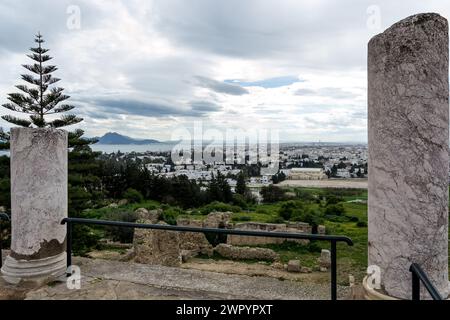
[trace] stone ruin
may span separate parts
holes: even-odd
[[[133,245],[134,249],[133,261],[140,263],[165,265],[170,266],[179,266],[182,262],[186,262],[191,258],[200,255],[212,256],[214,252],[225,258],[236,260],[254,260],[279,261],[279,255],[271,249],[250,247],[251,246],[282,243],[287,240],[304,244],[309,242],[308,240],[264,237],[257,237],[228,235],[226,243],[219,243],[214,247],[203,233],[191,232],[181,232],[161,230],[135,229]],[[177,225],[202,228],[221,228],[281,232],[298,232],[311,233],[312,229],[309,224],[300,222],[284,224],[258,223],[253,222],[233,224],[231,220],[232,212],[211,212],[202,220],[196,220],[185,217],[177,219]],[[164,223],[159,221],[162,212],[160,209],[151,211],[141,208],[136,210],[139,223]],[[325,232],[323,225],[320,231]]]
[[[152,264],[156,264],[175,267],[181,265],[180,244],[180,237],[178,232],[163,230],[141,229],[135,229],[133,243],[134,252],[133,257],[133,261],[139,263]],[[154,223],[165,224],[163,221],[158,221],[162,211],[158,210],[146,211],[148,210],[141,208],[136,211],[139,219],[135,222],[141,223],[156,224]]]
[[[304,233],[312,233],[312,227],[307,223],[300,222],[284,224],[263,223],[253,222],[247,222],[245,223],[239,223],[234,226],[234,229],[243,230],[260,231],[281,232]],[[228,235],[227,240],[227,244],[234,245],[253,245],[280,244],[286,241],[291,241],[303,244],[308,244],[310,240],[302,239],[294,239],[282,238],[264,237],[244,236],[238,235]]]

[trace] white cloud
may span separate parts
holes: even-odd
[[[279,129],[282,140],[313,141],[366,141],[366,50],[369,37],[382,31],[367,28],[367,8],[371,5],[379,5],[381,30],[412,13],[433,11],[448,17],[450,5],[440,0],[397,2],[382,0],[309,1],[303,0],[251,0],[243,1],[175,0],[133,1],[103,0],[99,1],[3,0],[0,4],[0,66],[2,73],[0,80],[0,103],[6,102],[6,94],[13,91],[23,70],[20,65],[27,62],[26,51],[33,43],[33,35],[40,29],[59,69],[57,74],[85,121],[79,126],[92,136],[115,130],[136,137],[169,139],[172,131],[179,126],[192,127],[193,120],[200,119],[209,127],[224,129],[231,127]],[[70,30],[66,28],[67,6],[77,4],[81,11],[81,30]],[[0,121],[0,125],[8,127],[7,123]]]

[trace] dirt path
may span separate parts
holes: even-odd
[[[322,300],[330,298],[330,288],[329,283],[323,284],[301,281],[281,280],[270,277],[231,274],[193,269],[167,267],[99,259],[77,258],[73,262],[81,268],[81,289],[67,289],[65,278],[60,282],[29,292],[25,297],[29,299],[170,299],[301,299]],[[338,297],[342,299],[348,296],[350,288],[338,286]]]

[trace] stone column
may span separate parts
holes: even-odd
[[[50,281],[64,273],[66,266],[65,244],[66,236],[66,227],[59,223],[67,215],[68,197],[67,183],[68,159],[68,136],[66,131],[53,129],[17,128],[11,128],[11,206],[12,230],[11,253],[6,259],[2,271],[3,278],[10,283],[31,282],[40,284]]]
[[[404,19],[370,40],[368,47],[368,115],[369,169],[368,234],[368,264],[380,266],[381,286],[389,296],[411,300],[411,275],[408,270],[411,263],[415,262],[421,265],[443,296],[447,297],[449,293],[448,270],[448,211],[449,159],[448,151],[449,137],[449,112],[448,27],[447,20],[437,14],[419,14]]]

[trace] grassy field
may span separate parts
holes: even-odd
[[[357,221],[348,221],[350,216],[359,221],[367,222],[367,191],[359,189],[351,190],[311,188],[286,188],[287,192],[297,195],[292,199],[305,201],[305,209],[316,211],[324,210],[327,197],[331,195],[339,197],[339,201],[345,209],[345,216],[338,217],[324,218],[323,224],[327,227],[327,234],[344,235],[351,237],[354,243],[352,247],[342,243],[338,243],[338,279],[340,283],[347,283],[349,274],[353,275],[360,281],[364,275],[367,264],[367,226],[357,226]],[[205,207],[191,210],[183,210],[158,203],[154,201],[146,201],[138,204],[131,204],[115,207],[109,207],[87,211],[85,215],[89,218],[119,220],[130,219],[129,215],[136,209],[142,207],[149,209],[162,208],[165,215],[172,219],[178,216],[187,216],[193,219],[204,219],[206,215]],[[313,241],[308,246],[289,242],[279,245],[266,245],[280,254],[281,261],[285,263],[292,259],[299,259],[302,265],[318,270],[317,260],[322,248],[329,249],[329,242]],[[235,206],[229,208],[233,211],[232,220],[237,223],[246,221],[263,222],[275,222],[279,217],[279,211],[285,201],[274,203],[253,205],[244,210]],[[101,228],[96,231],[102,232]]]

